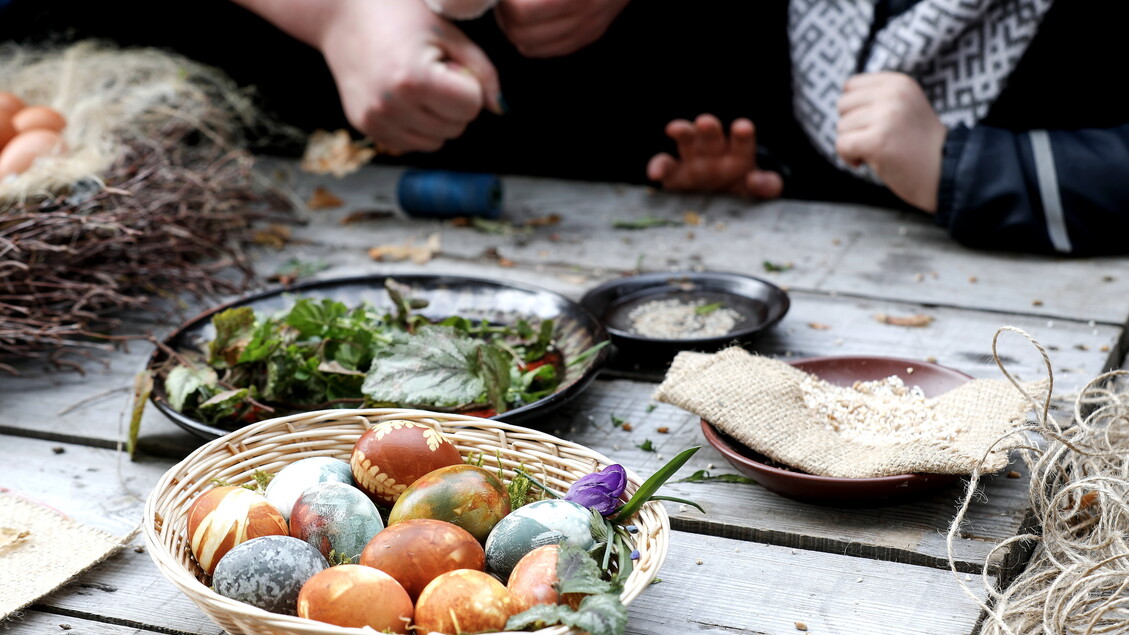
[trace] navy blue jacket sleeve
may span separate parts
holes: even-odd
[[[976,248],[1076,255],[1129,254],[1129,124],[1105,129],[1011,131],[984,125],[951,130],[945,144],[936,220],[958,242]]]

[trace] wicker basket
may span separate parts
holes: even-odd
[[[145,503],[144,531],[149,552],[161,573],[195,602],[212,620],[233,635],[346,634],[372,633],[370,629],[339,627],[296,617],[276,614],[218,595],[201,581],[207,578],[188,550],[187,511],[197,496],[214,486],[213,478],[240,485],[251,481],[255,471],[273,473],[295,460],[316,456],[330,456],[348,461],[355,441],[374,424],[385,419],[405,419],[430,425],[441,431],[465,457],[482,457],[484,468],[502,469],[508,478],[518,466],[538,476],[547,486],[563,491],[576,479],[612,463],[609,459],[586,448],[537,431],[483,418],[401,409],[364,409],[319,411],[262,421],[205,444],[171,469],[159,481]],[[639,556],[620,596],[626,605],[651,583],[665,558],[669,542],[669,518],[660,503],[650,503],[642,507],[632,521],[641,530],[633,536]],[[560,635],[576,632],[562,625],[535,631],[541,635]],[[635,491],[643,481],[629,469],[626,497]]]

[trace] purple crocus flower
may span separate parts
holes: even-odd
[[[626,472],[620,464],[613,464],[596,473],[585,475],[572,484],[564,498],[568,500],[593,509],[605,516],[609,515],[619,508],[621,504],[619,498],[624,492],[627,483]]]

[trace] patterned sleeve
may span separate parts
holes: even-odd
[[[946,142],[936,219],[959,243],[978,248],[1073,255],[1129,254],[1129,168],[1129,124],[1106,129],[1012,131],[982,125],[952,129]]]

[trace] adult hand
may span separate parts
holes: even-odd
[[[919,84],[907,75],[890,71],[855,75],[848,80],[838,103],[839,120],[836,148],[840,156],[853,167],[866,163],[892,192],[907,202],[927,212],[935,212],[941,172],[943,146],[947,135],[947,129],[937,116]]]
[[[351,125],[388,151],[435,151],[448,140],[458,137],[484,107],[500,114],[500,90],[497,72],[485,54],[449,21],[438,16],[420,0],[339,0],[330,4],[307,0],[235,0],[295,37],[321,51],[334,77],[345,113]]]
[[[626,5],[629,0],[502,0],[495,10],[496,18],[502,30],[523,56],[537,58],[544,58],[568,55],[594,42],[601,37]]]
[[[778,173],[758,169],[756,163],[756,141],[754,124],[749,120],[742,118],[733,121],[728,139],[719,120],[712,115],[702,114],[695,121],[675,120],[666,125],[666,134],[676,141],[679,159],[663,152],[655,156],[648,162],[647,173],[649,179],[661,182],[664,189],[674,191],[710,191],[763,199],[779,197],[783,189],[782,177]]]

